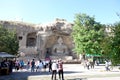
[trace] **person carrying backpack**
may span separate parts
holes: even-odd
[[[34,72],[35,67],[35,63],[34,58],[31,63],[31,72]]]

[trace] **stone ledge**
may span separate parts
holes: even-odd
[[[64,64],[81,64],[81,61],[77,60],[72,60],[68,61],[63,61]]]

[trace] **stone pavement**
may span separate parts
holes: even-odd
[[[65,80],[120,80],[120,70],[118,70],[118,67],[113,68],[113,70],[109,71],[105,71],[105,69],[104,65],[99,66],[95,66],[95,68],[93,69],[89,69],[91,70],[84,69],[84,67],[80,64],[64,64],[64,72]],[[0,80],[51,80],[51,73],[47,72],[49,71],[45,72],[32,72],[32,73],[29,71],[24,70],[22,71],[15,72],[15,70],[12,74],[4,76],[0,76]],[[58,79],[58,74],[57,77]]]
[[[120,80],[120,77],[105,77],[103,78],[90,78],[87,80]]]

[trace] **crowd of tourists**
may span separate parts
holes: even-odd
[[[47,70],[52,74],[51,77],[52,80],[56,80],[56,76],[58,72],[59,78],[60,80],[64,80],[63,71],[63,63],[61,59],[57,60],[47,60],[49,61],[43,60],[34,60],[36,59],[29,60],[25,62],[24,60],[17,60],[19,59],[13,60],[9,60],[5,59],[7,60],[2,60],[0,63],[0,68],[7,67],[8,68],[10,73],[14,70],[17,71],[21,71],[36,72],[41,72],[39,73],[43,72],[47,72]]]
[[[82,64],[83,64],[84,68],[87,68],[89,71],[90,67],[92,69],[94,69],[95,63],[94,61],[89,60],[85,59],[87,60],[84,60]]]
[[[31,68],[31,72],[33,72],[37,71],[35,72],[43,70],[42,69],[42,67],[45,72],[47,67],[48,68],[50,69],[47,71],[52,72],[51,80],[56,80],[56,75],[58,71],[59,76],[59,80],[64,80],[64,76],[63,72],[64,74],[63,69],[63,63],[61,59],[57,60],[51,60],[53,61],[49,60],[50,61],[46,63],[45,61],[40,60],[35,62],[34,58],[31,62]],[[29,69],[30,67],[29,63],[30,64],[29,60],[27,64],[27,69]]]
[[[13,70],[17,71],[21,71],[36,72],[41,72],[39,73],[44,72],[50,72],[51,74],[51,80],[56,80],[56,76],[57,74],[59,75],[59,79],[62,80],[64,80],[63,64],[63,63],[61,59],[57,60],[46,60],[48,61],[44,60],[40,60],[34,59],[25,61],[23,60],[17,60],[19,59],[14,60],[10,60],[4,59],[6,60],[2,60],[0,63],[0,69],[4,68],[8,68],[10,74]],[[98,61],[84,60],[83,64],[85,68],[89,70],[90,69],[94,69],[95,64],[97,66],[99,66],[99,65]],[[105,67],[106,71],[110,71],[110,65],[111,65],[110,61],[107,61],[106,59],[105,63]]]
[[[97,66],[99,66],[99,60],[96,60],[94,61],[86,59],[86,61],[85,59],[82,63],[84,67],[85,68],[89,70],[90,69],[94,69],[95,64]],[[105,69],[106,71],[110,71],[110,69],[111,61],[107,60],[105,60],[104,64],[105,62]]]
[[[12,60],[10,60],[4,59],[6,60],[2,60],[0,63],[0,74],[7,74],[11,73],[14,65]]]

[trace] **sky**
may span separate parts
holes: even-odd
[[[103,24],[112,24],[120,20],[120,18],[115,14],[118,13],[120,14],[120,0],[0,0],[0,20],[5,20],[10,21],[8,20],[17,21],[21,21],[31,23],[37,24],[44,23],[53,22],[56,18],[65,19],[69,22],[73,22],[75,18],[75,14],[80,13],[84,13],[92,17],[94,16],[95,17],[95,21],[99,22]]]

